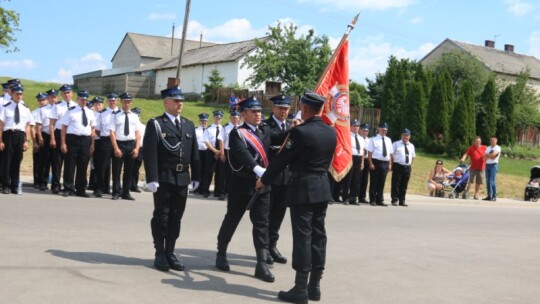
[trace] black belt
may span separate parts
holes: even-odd
[[[3,133],[7,133],[7,134],[20,132],[21,133],[25,133],[25,131],[18,130],[14,130],[10,129],[11,130],[7,130],[3,131]]]
[[[378,162],[384,162],[388,163],[390,161],[385,160],[373,159],[373,161]]]
[[[489,166],[498,165],[498,163],[494,163],[490,164],[486,164],[486,166]]]
[[[297,177],[314,176],[322,176],[327,174],[327,172],[307,172],[291,171],[291,176],[293,177]]]
[[[166,167],[172,170],[173,171],[180,173],[188,171],[189,167],[189,164],[180,164],[174,163],[176,164],[168,163],[164,163],[166,164],[162,164],[162,166]]]
[[[394,163],[394,165],[396,165],[404,167],[411,167],[411,165],[406,165],[398,163]]]

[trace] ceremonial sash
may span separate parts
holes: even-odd
[[[245,140],[256,152],[263,161],[264,167],[267,168],[268,166],[268,160],[263,144],[259,138],[255,135],[251,133],[247,130],[243,128],[237,128],[238,132],[241,132]]]

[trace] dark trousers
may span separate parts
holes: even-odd
[[[51,161],[52,175],[52,179],[51,183],[52,189],[60,189],[60,181],[62,172],[62,168],[64,160],[64,154],[62,153],[60,148],[61,144],[61,132],[59,129],[55,129],[54,133],[55,137],[56,146],[51,152]]]
[[[204,185],[203,184],[205,179],[206,165],[207,167],[206,160],[206,150],[198,150],[199,154],[200,166],[199,165],[200,175],[201,181],[198,188],[193,192],[196,193],[204,194],[204,191],[201,191],[201,190]]]
[[[2,139],[5,146],[2,156],[2,184],[3,188],[10,188],[12,193],[16,193],[19,184],[20,166],[23,156],[23,147],[25,140],[25,132],[19,131],[6,130],[3,133]]]
[[[167,183],[160,183],[160,186],[157,191],[153,194],[154,206],[153,216],[151,220],[151,227],[152,235],[157,254],[163,253],[166,244],[170,244],[174,249],[174,244],[180,234],[181,220],[183,216],[186,204],[187,194],[187,186],[179,186]]]
[[[33,186],[35,187],[39,185],[38,178],[39,180],[39,169],[40,157],[39,148],[35,149],[33,147],[32,154],[32,159],[33,179]],[[34,137],[37,143],[37,132]]]
[[[110,193],[111,168],[111,164],[113,152],[112,145],[110,137],[106,136],[101,138],[95,142],[94,162],[95,174],[95,183],[94,192],[99,191],[102,193]]]
[[[369,196],[370,202],[374,202],[378,204],[383,203],[384,200],[383,195],[386,178],[388,172],[389,166],[389,161],[383,161],[372,159],[375,169],[370,172],[370,179]]]
[[[201,183],[199,187],[199,193],[204,195],[205,194],[209,194],[209,188],[212,181],[213,176],[216,169],[217,160],[214,153],[210,150],[205,150],[204,155],[204,161],[205,163],[203,169],[203,173]]]
[[[359,195],[358,194],[359,200],[365,200],[367,196],[367,187],[370,174],[369,161],[365,155],[364,160],[364,168],[362,171],[360,180],[360,184]]]
[[[227,178],[228,170],[229,166],[227,157],[226,155],[225,160],[226,161],[221,161],[219,158],[217,161],[215,175],[215,181],[214,196],[218,196],[227,193],[226,188],[227,182]]]
[[[132,173],[134,160],[132,157],[132,152],[135,147],[136,143],[133,139],[128,141],[117,141],[118,148],[122,151],[122,157],[118,158],[119,157],[114,156],[112,162],[112,173],[113,185],[112,194],[123,195],[128,195],[129,193],[132,181]],[[124,170],[122,178],[122,187],[120,184],[120,177],[122,170],[122,166]]]
[[[285,197],[287,186],[285,185],[271,185],[272,188],[270,196],[271,204],[270,208],[269,223],[269,248],[275,247],[279,238],[279,231],[284,218],[286,212],[287,206],[285,202]]]
[[[240,194],[233,190],[229,189],[229,197],[227,203],[227,210],[218,234],[218,251],[225,252],[227,247],[233,236],[243,216],[246,211],[246,207],[252,195]],[[251,221],[253,225],[252,233],[253,241],[255,249],[268,249],[268,219],[270,207],[270,191],[269,191],[259,195],[259,196],[253,207],[249,211]]]
[[[347,199],[347,197],[345,197],[346,193],[345,194],[346,190],[344,189],[348,188],[348,183],[347,185],[345,179],[342,179],[342,180],[338,182],[329,174],[329,178],[331,185],[332,197],[333,197],[335,201],[339,201],[341,196],[343,199]]]
[[[134,159],[132,175],[132,182],[130,190],[134,190],[138,189],[138,184],[140,173],[140,169],[143,162],[143,147],[140,147],[138,157]]]
[[[66,143],[68,150],[64,159],[64,177],[63,181],[64,185],[64,192],[75,192],[78,194],[85,193],[87,182],[87,171],[90,154],[91,136],[81,136],[70,134],[66,134]],[[76,171],[76,177],[74,178]]]
[[[405,203],[405,198],[408,185],[411,173],[411,166],[405,166],[394,162],[392,170],[391,189],[391,198],[392,204],[399,201],[399,205]]]
[[[293,269],[299,272],[309,272],[315,269],[319,270],[323,270],[325,266],[326,256],[326,251],[327,239],[325,227],[325,220],[328,203],[318,203],[314,204],[291,204],[290,211],[292,225],[293,239],[293,252],[292,265]]]
[[[361,167],[361,157],[357,156],[353,156],[353,162],[352,167],[349,171],[344,179],[344,183],[345,185],[343,189],[343,196],[344,200],[354,198],[358,198],[360,190],[361,174],[362,174]]]
[[[39,157],[40,161],[38,165],[39,169],[38,176],[38,185],[46,187],[48,183],[51,164],[51,156],[50,139],[50,135],[44,132],[41,132],[44,143],[39,149]]]

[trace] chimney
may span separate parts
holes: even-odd
[[[485,40],[485,47],[494,48],[495,48],[495,41],[491,40]]]
[[[514,45],[509,44],[505,44],[504,47],[504,49],[505,51],[510,53],[514,53]]]

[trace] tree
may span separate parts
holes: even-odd
[[[484,141],[490,139],[488,138],[495,134],[497,126],[497,94],[495,80],[493,74],[489,79],[485,86],[481,96],[480,97],[477,106],[476,127],[477,135],[481,137]]]
[[[465,81],[471,81],[471,83],[475,96],[480,95],[489,76],[489,73],[484,64],[474,57],[462,51],[451,51],[443,54],[439,60],[431,67],[435,74],[439,74],[443,70],[448,71],[452,82],[453,91],[455,100],[459,97],[460,88]]]
[[[407,89],[407,93],[403,107],[401,122],[401,130],[405,128],[410,129],[414,138],[414,142],[417,147],[422,147],[425,139],[426,133],[427,100],[426,100],[423,89],[423,84],[419,81],[408,82]]]
[[[314,88],[319,78],[322,74],[331,56],[331,49],[326,36],[319,37],[315,36],[314,30],[310,29],[307,34],[296,37],[297,26],[293,25],[283,25],[280,23],[275,27],[269,26],[266,39],[255,39],[256,51],[246,56],[243,66],[254,69],[254,73],[247,79],[252,86],[257,86],[269,80],[281,82],[285,84],[284,91],[288,94],[301,95],[306,88]]]
[[[417,81],[421,82],[421,83],[423,87],[424,97],[425,95],[426,100],[429,100],[429,96],[431,85],[431,74],[430,72],[425,70],[421,63],[416,65],[416,70],[414,76],[414,80]]]
[[[386,122],[389,126],[388,136],[391,138],[395,138],[400,135],[401,119],[401,106],[404,101],[406,92],[405,87],[404,71],[400,66],[400,62],[392,55],[389,60],[387,69],[385,74],[384,87],[382,95],[381,116],[381,122]]]
[[[449,119],[447,94],[446,90],[447,86],[444,82],[446,78],[438,74],[431,88],[431,93],[428,105],[427,122],[427,136],[426,149],[431,152],[438,153],[444,153],[448,139]]]
[[[385,74],[377,73],[375,75],[375,80],[371,80],[367,78],[366,78],[368,93],[373,105],[373,107],[381,109],[382,105],[384,86],[384,82]]]
[[[529,76],[529,72],[522,72],[518,78],[514,86],[513,90],[515,102],[515,107],[514,111],[515,115],[515,119],[514,119],[517,130],[524,132],[528,127],[535,126],[540,126],[540,98],[531,87],[527,85]]]
[[[452,116],[450,128],[450,140],[447,151],[450,156],[461,156],[463,153],[472,142],[475,136],[474,115],[475,117],[474,108],[474,97],[471,83],[467,80],[463,85]]]
[[[6,52],[18,51],[17,47],[13,45],[17,40],[15,36],[15,32],[19,30],[19,14],[12,10],[7,10],[0,6],[0,48],[6,49]]]
[[[515,144],[515,138],[514,105],[515,101],[513,91],[513,86],[509,84],[499,98],[499,113],[501,114],[497,125],[497,137],[500,144],[505,145],[509,145],[511,146]]]
[[[349,85],[349,96],[350,104],[353,105],[358,105],[366,107],[371,107],[372,103],[371,99],[368,94],[366,87],[362,84],[355,82],[352,80],[350,80]]]
[[[216,96],[214,96],[215,92],[214,93],[215,89],[222,88],[223,86],[224,77],[222,77],[218,69],[217,68],[213,68],[209,77],[208,78],[209,83],[204,83],[205,89],[205,101],[209,102],[215,99]]]

